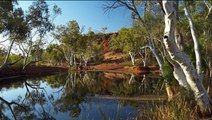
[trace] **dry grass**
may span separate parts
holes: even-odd
[[[198,110],[196,105],[195,107],[195,102],[196,101],[192,100],[186,96],[184,95],[186,94],[182,94],[177,96],[170,102],[166,102],[165,104],[159,105],[155,105],[155,107],[148,110],[141,111],[138,116],[138,119],[145,120],[198,120],[200,119],[198,115]]]

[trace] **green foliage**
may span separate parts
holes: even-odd
[[[211,32],[212,24],[212,20],[211,13],[208,17],[207,15],[208,13],[208,9],[204,2],[200,1],[190,2],[192,1],[186,1],[186,5],[188,10],[190,13],[193,20],[194,28],[196,35],[197,38],[199,43],[201,56],[202,60],[202,68],[204,72],[207,68],[207,62],[211,60],[212,57],[210,53],[212,52],[211,45],[212,36]],[[179,14],[178,26],[179,29],[183,35],[184,43],[186,48],[186,52],[187,52],[193,64],[195,65],[195,61],[194,46],[192,39],[192,37],[190,31],[190,27],[187,19],[182,8],[182,6],[180,3],[179,11],[178,16]]]
[[[2,65],[4,61],[4,60],[6,57],[6,50],[4,50],[4,49],[0,47],[0,65]]]
[[[67,25],[63,25],[57,26],[56,30],[52,33],[53,37],[58,40],[61,44],[61,48],[66,58],[66,60],[69,64],[71,60],[70,58],[71,58],[73,54],[76,55],[78,61],[82,59],[81,58],[82,56],[90,61],[91,57],[93,61],[93,62],[97,63],[101,62],[103,58],[103,54],[101,45],[96,42],[98,41],[95,41],[99,36],[92,31],[91,32],[91,27],[89,30],[87,34],[82,34],[79,26],[76,20],[72,20],[67,23]]]
[[[123,29],[119,30],[118,35],[113,35],[109,42],[109,46],[111,50],[116,51],[122,51],[120,52],[124,51],[122,52],[127,53],[130,51],[133,52],[137,52],[137,50],[144,45],[144,40],[140,30],[138,27],[135,26],[131,28],[121,28]]]
[[[3,64],[6,57],[6,55],[4,54],[0,54],[0,65],[2,65]]]
[[[70,59],[71,53],[72,53],[76,54],[78,50],[79,51],[81,49],[84,44],[81,44],[83,39],[81,39],[82,37],[80,32],[80,28],[76,20],[71,20],[73,21],[69,21],[65,27],[65,25],[61,25],[56,27],[56,32],[55,30],[52,34],[55,39],[59,40],[59,41],[62,45],[63,46],[62,49],[64,53],[64,54],[66,57],[66,59],[68,63],[70,62],[69,57]]]
[[[42,55],[44,51],[42,47],[40,45],[36,44],[37,45],[33,45],[31,51],[31,57],[32,57],[34,61],[38,61],[42,60]]]
[[[7,26],[9,21],[7,21],[9,18],[9,14],[7,14],[13,11],[13,2],[11,1],[0,1],[0,19],[1,17],[0,22],[0,33],[4,32],[8,30],[7,27],[9,26]]]
[[[12,1],[1,1],[0,10],[0,18],[1,16],[0,23],[0,33],[4,33],[4,35],[9,36],[10,40],[22,41],[28,36],[29,32],[30,31],[26,21],[25,22],[25,18],[23,10],[20,8],[14,8],[14,3],[13,5]]]
[[[169,83],[173,82],[174,78],[173,73],[173,69],[170,65],[168,61],[165,61],[163,65],[162,64],[163,72],[163,76],[167,81]]]
[[[56,6],[57,5],[53,6],[53,12],[54,13],[50,14],[49,6],[46,2],[45,0],[39,0],[34,2],[33,3],[33,4],[29,6],[29,10],[27,15],[26,16],[26,20],[29,24],[31,28],[36,28],[38,33],[39,33],[39,36],[42,37],[48,32],[54,29],[54,24],[53,24],[51,19],[54,19],[57,15],[61,14],[61,9]]]
[[[102,46],[94,42],[93,45],[92,50],[91,48],[92,52],[93,58],[94,61],[92,62],[95,62],[97,65],[97,63],[101,63],[103,59],[103,50]]]
[[[51,87],[52,88],[58,88],[65,84],[66,80],[67,79],[63,79],[68,75],[64,74],[59,74],[55,75],[47,76],[45,79],[47,82]]]
[[[9,60],[10,63],[13,63],[20,59],[22,57],[20,55],[12,54],[11,53]],[[21,68],[22,67],[23,59],[21,60],[12,66],[14,67]]]
[[[65,61],[65,58],[61,47],[63,47],[57,44],[52,44],[48,46],[45,51],[45,56],[49,63],[55,65],[62,63]]]

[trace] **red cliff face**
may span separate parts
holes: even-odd
[[[108,45],[108,40],[103,40],[101,44],[103,48],[103,52],[106,53],[110,51]]]
[[[104,34],[101,39],[101,41],[102,39],[101,44],[103,48],[103,52],[105,53],[110,52],[109,46],[109,42],[108,44],[110,37],[111,39],[112,35],[115,35],[113,34],[118,35],[118,33],[107,33],[109,34]]]

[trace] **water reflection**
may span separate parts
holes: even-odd
[[[127,119],[136,117],[136,113],[140,110],[143,103],[139,101],[129,101],[113,99],[105,99],[100,96],[117,96],[128,97],[146,95],[155,95],[164,93],[158,89],[161,87],[161,82],[157,78],[153,78],[146,76],[140,76],[128,75],[120,73],[102,72],[71,72],[68,74],[61,74],[49,76],[41,78],[31,79],[24,79],[17,82],[1,84],[0,89],[0,119],[52,119],[94,119]]]

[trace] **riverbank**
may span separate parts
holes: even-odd
[[[21,70],[21,68],[14,68],[2,70],[0,72],[0,79],[4,79],[11,78],[18,76],[24,76],[37,77],[42,76],[49,75],[57,73],[61,73],[68,72],[70,68],[70,67],[65,66],[61,67],[55,66],[28,66],[25,70]],[[155,73],[159,73],[159,67],[157,66],[148,66],[144,67],[138,66],[127,66],[119,64],[113,63],[109,63],[111,64],[101,64],[89,66],[85,68],[81,69],[77,68],[78,69],[73,69],[71,70],[82,71],[107,71],[120,72],[132,74],[138,75],[142,74]]]
[[[47,75],[49,75],[61,72],[68,72],[68,69],[70,68],[66,67],[60,67],[44,66],[28,66],[25,70],[21,70],[21,68],[15,68],[13,67],[9,69],[1,70],[0,73],[0,78],[2,79],[6,78],[5,79],[17,76],[24,76],[37,77]]]
[[[155,65],[149,66],[144,66],[146,67],[140,66],[126,66],[121,64],[111,63],[109,64],[102,64],[91,66],[89,66],[87,70],[105,71],[109,70],[110,71],[117,71],[127,73],[138,75],[152,73],[160,73],[159,68],[160,67]]]

